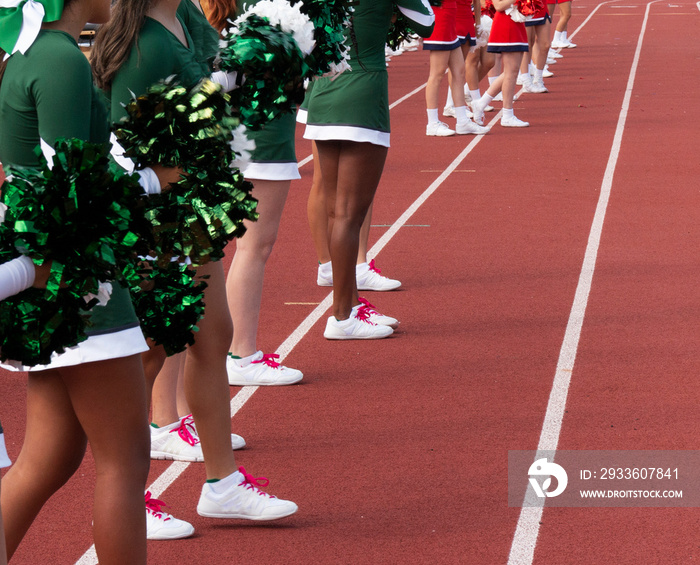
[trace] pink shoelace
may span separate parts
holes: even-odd
[[[369,319],[373,311],[363,303],[356,311],[355,317],[360,321],[372,325],[377,325]],[[361,302],[364,299],[360,299]]]
[[[375,261],[373,258],[369,263],[368,265],[370,270],[378,274],[381,274],[381,270],[376,266]]]
[[[145,492],[145,502],[146,510],[151,513],[157,518],[163,519],[166,521],[172,519],[169,515],[163,511],[163,507],[168,507],[163,501],[153,498],[150,491]]]
[[[274,360],[277,359],[281,356],[278,354],[263,354],[263,356],[260,360],[252,361],[252,364],[264,363],[264,364],[273,368],[277,368],[282,365]]]
[[[267,496],[271,498],[275,498],[274,496],[267,493],[261,490],[261,487],[265,487],[269,485],[269,481],[266,477],[262,477],[254,478],[251,474],[247,473],[243,466],[239,467],[239,471],[244,477],[244,481],[239,485],[242,485],[249,489],[251,489],[258,492],[259,494]]]
[[[190,445],[194,446],[201,442],[200,441],[196,434],[196,430],[194,424],[193,416],[191,414],[181,419],[180,426],[170,431],[170,433],[178,433],[181,439]]]

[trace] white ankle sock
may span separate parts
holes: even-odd
[[[461,123],[465,122],[469,120],[467,113],[466,106],[462,106],[460,107],[456,107],[454,108],[455,112],[455,118],[456,116],[457,123]]]
[[[514,116],[513,110],[512,108],[508,109],[509,108],[503,108],[503,118],[513,118]]]
[[[561,36],[562,32],[556,31],[555,31],[553,39],[554,44],[555,43],[560,43],[561,41]]]
[[[543,69],[539,69],[535,68],[534,73],[534,79],[540,82],[543,80]]]
[[[445,107],[450,107],[454,106],[454,100],[453,102],[452,92],[450,87],[448,87],[448,92]]]
[[[439,121],[437,108],[433,109],[427,109],[428,123],[435,123]]]
[[[470,90],[469,93],[473,101],[478,100],[481,96],[480,89],[475,89],[477,90]]]

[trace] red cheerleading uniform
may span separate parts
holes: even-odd
[[[457,0],[457,16],[456,23],[458,36],[462,45],[469,43],[470,47],[476,45],[476,32],[474,15],[468,0]]]
[[[423,40],[423,50],[445,50],[449,51],[453,50],[461,45],[457,32],[457,0],[443,0],[442,5],[433,7],[435,18],[435,25],[431,36]]]
[[[525,52],[529,51],[527,34],[524,23],[515,22],[504,12],[496,12],[491,29],[487,50],[489,52],[499,53],[508,52]]]
[[[548,10],[546,2],[537,11],[533,14],[532,19],[525,22],[525,26],[529,27],[534,26],[544,25],[545,21],[549,21],[551,24],[551,17]]]

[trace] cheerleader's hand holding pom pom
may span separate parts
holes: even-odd
[[[251,129],[259,129],[282,113],[291,113],[304,97],[303,78],[310,73],[305,60],[314,48],[314,25],[298,8],[293,7],[285,0],[263,0],[242,14],[222,36],[219,67],[224,71],[245,76],[245,82],[231,94],[233,104],[238,108],[242,124]]]

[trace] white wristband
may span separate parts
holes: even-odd
[[[224,92],[229,92],[241,86],[245,81],[245,76],[240,74],[240,77],[236,71],[229,72],[217,71],[211,74],[211,80],[216,83],[221,85]]]
[[[136,172],[139,176],[139,183],[143,188],[145,193],[149,195],[154,194],[161,194],[161,187],[160,182],[155,172],[150,168],[144,168],[145,169]]]
[[[22,256],[0,265],[0,301],[17,294],[29,288],[33,285],[35,278],[35,267],[33,262],[28,256]]]

